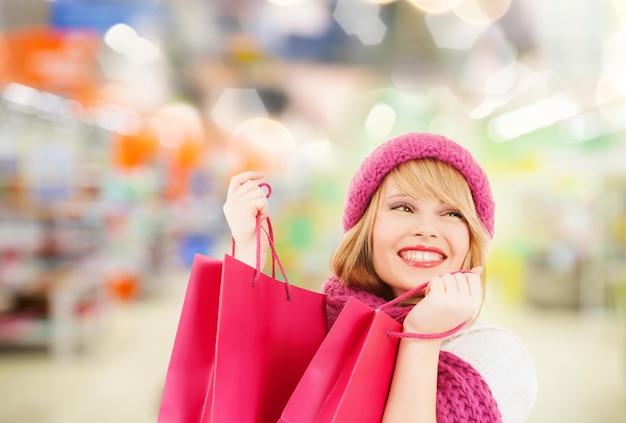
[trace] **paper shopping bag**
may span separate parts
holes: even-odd
[[[182,422],[200,422],[209,382],[214,364],[220,289],[222,274],[222,261],[200,255],[195,255],[191,270],[168,368],[163,392],[158,420],[159,423]]]
[[[380,423],[384,410],[394,368],[399,338],[388,335],[388,332],[398,332],[403,326],[382,311],[373,309],[354,298],[350,298],[343,309],[310,363],[284,410],[279,421],[285,423],[370,423]]]
[[[276,422],[301,376],[326,334],[326,324],[323,294],[290,285],[245,264],[228,255],[224,256],[221,275],[216,273],[216,261],[196,255],[169,365],[158,423],[225,423],[242,422],[251,423]]]

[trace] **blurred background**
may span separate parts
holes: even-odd
[[[220,258],[230,250],[230,237],[221,210],[229,177],[245,169],[263,170],[273,189],[270,206],[279,254],[291,282],[317,291],[328,275],[328,260],[340,236],[344,190],[362,158],[385,139],[413,130],[442,133],[469,148],[488,172],[497,204],[495,237],[488,266],[489,294],[483,317],[509,327],[525,342],[537,366],[539,394],[529,422],[626,422],[626,68],[626,2],[617,0],[5,0],[0,3],[0,423],[155,422],[192,259],[196,252]]]

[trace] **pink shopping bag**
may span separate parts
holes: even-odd
[[[258,259],[256,270],[228,255],[221,261],[197,255],[194,260],[168,370],[158,419],[158,423],[255,423],[276,422],[299,380],[326,334],[324,294],[297,287],[260,272]],[[279,264],[286,282],[286,277],[275,251],[270,228],[270,244],[274,261]],[[257,237],[261,229],[257,225]]]
[[[394,368],[399,338],[388,335],[388,331],[398,332],[403,326],[381,310],[375,310],[354,298],[350,298],[315,355],[284,410],[279,421],[285,423],[319,423],[324,422],[351,423],[377,423],[381,421]]]

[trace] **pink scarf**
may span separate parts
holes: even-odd
[[[438,374],[437,401],[437,423],[502,423],[502,419],[495,400],[489,387],[480,374],[469,364],[450,352],[440,351]],[[372,308],[378,308],[388,301],[366,291],[355,288],[344,286],[335,276],[331,276],[321,287],[326,297],[327,327],[332,326],[349,297],[354,297]],[[393,305],[386,308],[385,312],[401,323],[412,306],[405,306]]]

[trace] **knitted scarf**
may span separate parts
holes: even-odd
[[[437,423],[502,423],[502,419],[495,400],[489,387],[480,374],[469,364],[457,356],[449,352],[441,351],[439,356],[436,409],[437,408]],[[328,327],[332,326],[350,296],[354,297],[374,309],[378,308],[388,301],[366,291],[343,285],[335,276],[331,276],[323,285],[322,289],[326,297],[326,307]],[[384,309],[386,313],[401,323],[412,306],[404,306],[394,305]]]

